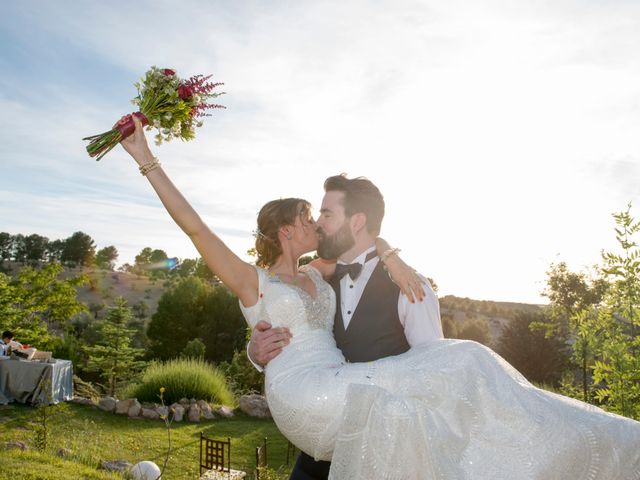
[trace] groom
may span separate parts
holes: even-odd
[[[423,301],[412,303],[390,279],[376,253],[375,238],[379,235],[385,207],[383,196],[372,182],[362,177],[350,179],[343,175],[328,177],[324,185],[325,192],[317,224],[320,240],[317,254],[322,258],[338,260],[335,276],[329,281],[336,294],[336,311],[334,323],[334,334],[337,344],[348,362],[365,362],[403,353],[413,346],[443,337],[437,298],[427,282],[424,286],[426,295]],[[288,342],[291,334],[285,329],[272,327],[262,320],[255,326],[248,348],[249,357],[257,364],[266,365]],[[291,474],[290,480],[306,480],[327,479],[331,462],[317,461],[302,451]]]

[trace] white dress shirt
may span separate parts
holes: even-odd
[[[403,326],[405,335],[410,346],[415,346],[444,337],[440,317],[439,303],[436,295],[426,278],[422,277],[424,281],[425,299],[411,303],[406,295],[400,294],[398,300],[398,313],[400,321]],[[366,256],[375,250],[375,246],[372,246],[350,262],[364,264],[360,275],[354,281],[347,273],[340,281],[340,306],[345,330],[346,330],[361,298],[366,285],[379,261],[379,257],[375,257],[364,263]],[[345,262],[337,261],[344,264]]]

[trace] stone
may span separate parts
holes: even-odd
[[[124,460],[118,460],[106,461],[104,460],[100,462],[100,467],[104,470],[114,472],[126,472],[133,465],[129,462]]]
[[[137,400],[138,399],[133,399],[133,400],[129,409],[127,413],[129,417],[135,417],[139,416],[142,408],[140,404]]]
[[[59,448],[56,455],[62,458],[68,458],[72,455],[72,451],[70,449],[64,448]]]
[[[270,418],[271,416],[265,396],[254,394],[249,395],[243,395],[240,399],[240,410],[251,417],[264,418]]]
[[[182,405],[178,403],[173,403],[175,404],[171,405],[170,410],[172,412],[173,416],[173,421],[180,422],[182,422],[184,417],[185,409]]]
[[[73,403],[83,405],[94,405],[94,402],[90,399],[82,397],[74,396],[71,401]]]
[[[197,402],[198,401],[194,398],[193,398],[189,400],[189,403],[192,404],[196,404]]]
[[[164,417],[168,418],[169,412],[169,407],[165,406],[158,406],[154,409],[157,414],[158,414],[160,418],[164,416]]]
[[[232,407],[226,406],[220,406],[214,410],[214,413],[224,418],[230,418],[234,416],[235,415]]]
[[[26,443],[17,440],[13,440],[5,443],[5,445],[7,449],[11,448],[15,448],[23,451],[28,450]]]
[[[161,472],[160,468],[154,462],[148,461],[143,461],[134,465],[131,469],[130,473],[134,480],[154,480],[158,479]]]
[[[128,414],[128,412],[133,403],[134,399],[127,399],[125,400],[121,400],[117,401],[115,409],[115,413],[125,415],[123,414]]]
[[[147,419],[152,419],[154,420],[160,418],[160,415],[153,409],[142,408],[141,411],[141,416]]]
[[[200,407],[201,413],[203,418],[207,420],[211,420],[215,419],[215,416],[210,406],[207,402],[203,400],[199,400],[196,404]]]
[[[184,406],[189,404],[190,403],[188,399],[183,397],[183,398],[180,399],[178,403],[179,403]]]
[[[108,396],[106,397],[102,397],[99,401],[98,406],[101,410],[109,412],[114,412],[116,406],[117,400],[112,397]]]
[[[196,403],[194,403],[190,405],[190,406],[187,413],[187,417],[190,422],[200,422],[200,416],[201,414],[200,409]]]

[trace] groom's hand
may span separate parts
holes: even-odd
[[[267,321],[259,321],[253,329],[248,349],[248,353],[251,360],[255,363],[263,367],[271,360],[281,353],[283,347],[289,344],[291,334],[288,328],[284,327],[272,327]]]

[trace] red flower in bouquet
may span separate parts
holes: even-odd
[[[203,125],[196,117],[210,116],[206,111],[225,107],[209,101],[225,93],[214,90],[224,84],[209,82],[210,76],[196,75],[185,81],[181,80],[173,69],[159,69],[152,66],[140,83],[135,83],[139,94],[132,101],[140,110],[124,117],[110,130],[101,134],[83,138],[90,141],[87,150],[89,155],[99,160],[122,140],[132,134],[135,130],[132,114],[140,119],[143,125],[159,130],[155,138],[157,144],[177,138],[187,141],[195,138],[195,128]]]

